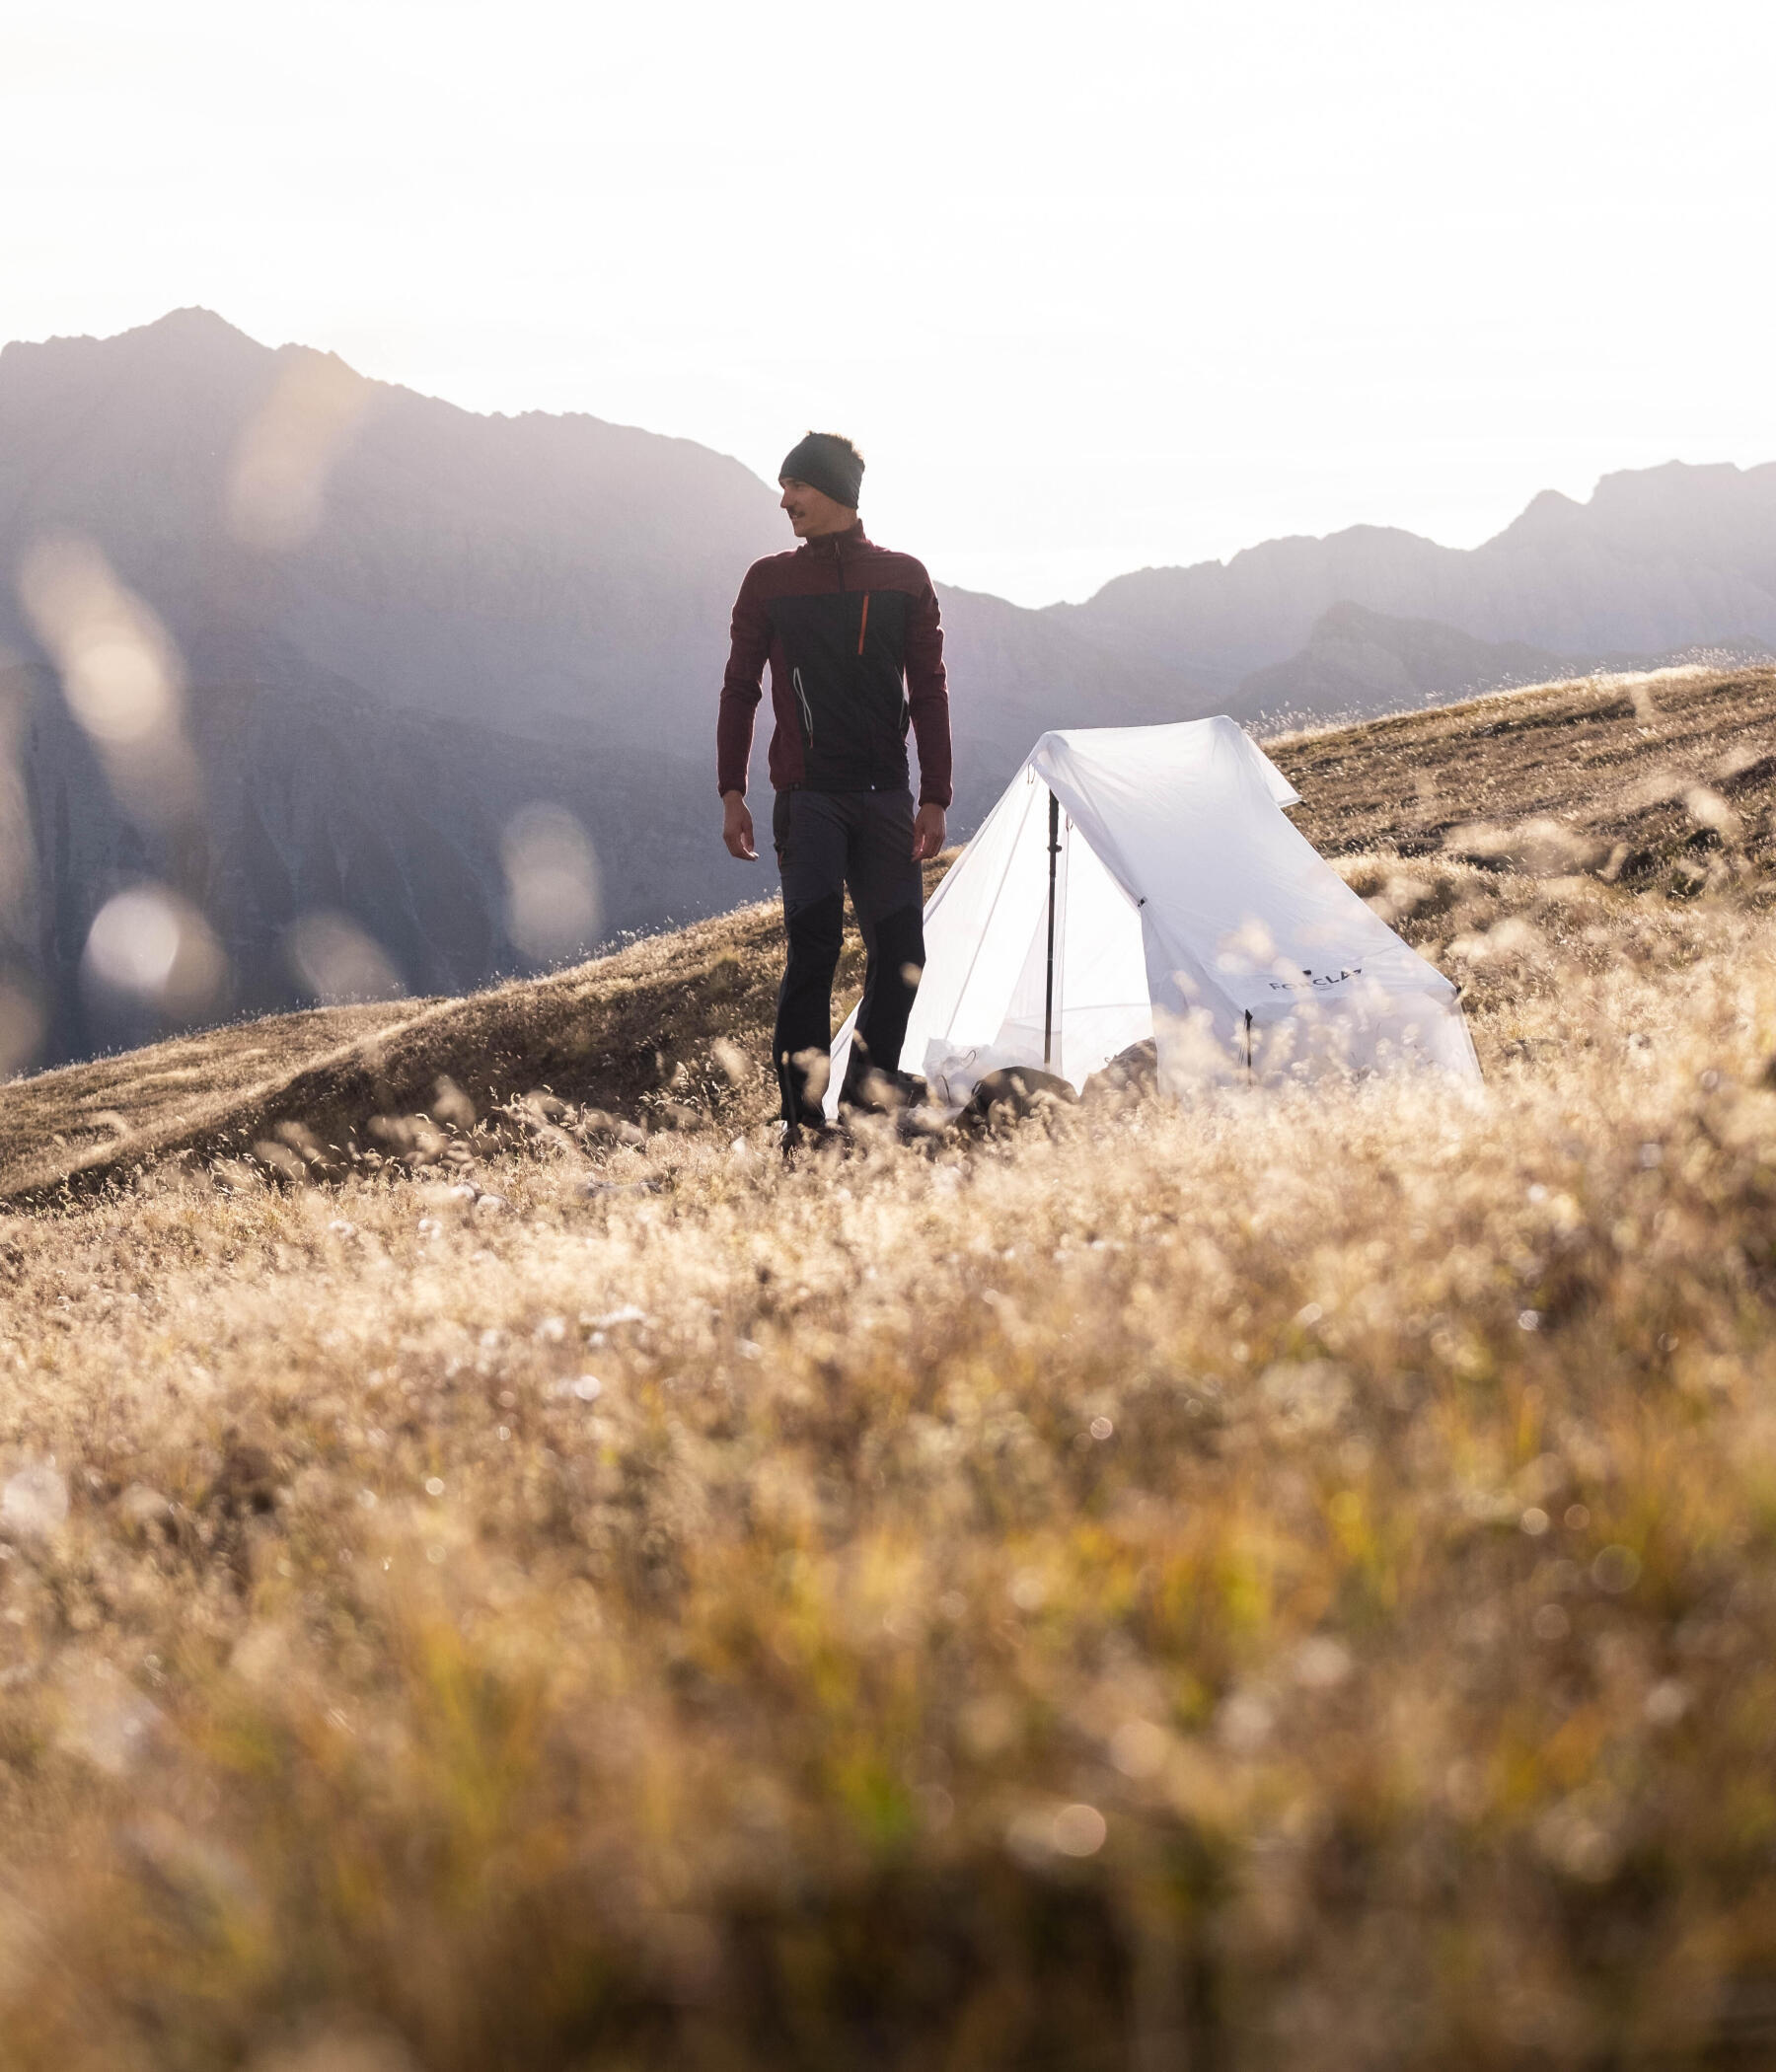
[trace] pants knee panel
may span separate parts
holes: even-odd
[[[837,963],[843,943],[843,893],[836,893],[807,903],[785,917],[785,927],[791,962],[805,960],[810,964]]]

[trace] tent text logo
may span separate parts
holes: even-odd
[[[1287,991],[1304,991],[1335,986],[1361,974],[1362,966],[1356,966],[1330,973],[1316,974],[1309,969],[1303,968],[1301,980],[1285,980],[1273,978],[1268,982],[1272,990]]]

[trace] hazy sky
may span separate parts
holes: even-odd
[[[417,0],[0,0],[0,338],[111,333],[200,302],[261,339],[331,346],[364,370],[482,410],[577,409],[702,440],[771,476],[808,424],[851,429],[869,457],[864,513],[874,535],[922,555],[943,578],[1033,602],[1083,595],[1123,568],[1223,555],[1267,536],[1383,521],[1465,546],[1490,535],[1545,484],[1585,496],[1600,472],[1667,460],[1776,460],[1776,165],[1770,148],[1776,7],[1692,0],[1389,0],[846,6]]]

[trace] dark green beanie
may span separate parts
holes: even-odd
[[[858,503],[864,462],[850,440],[840,435],[810,431],[786,456],[779,470],[779,481],[793,478],[817,489],[844,506],[854,510]]]

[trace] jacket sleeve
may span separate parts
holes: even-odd
[[[928,576],[921,569],[921,586],[914,592],[905,642],[905,668],[908,700],[920,765],[920,803],[934,803],[947,809],[952,799],[952,753],[943,637],[938,601]]]
[[[721,688],[717,726],[718,788],[724,794],[730,790],[746,791],[756,709],[761,700],[761,678],[772,640],[771,622],[758,597],[755,568],[743,580],[732,614],[730,653]]]

